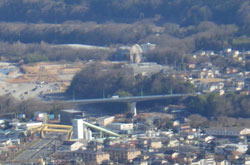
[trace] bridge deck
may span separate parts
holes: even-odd
[[[69,100],[68,100],[64,102],[73,103],[79,103],[86,104],[97,103],[114,102],[137,102],[144,101],[155,100],[168,98],[177,97],[195,96],[199,95],[199,93],[190,93],[186,94],[180,94],[162,95],[158,95],[140,96],[123,97],[113,98],[103,98],[91,99],[87,99]]]

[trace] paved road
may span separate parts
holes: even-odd
[[[145,101],[156,100],[170,98],[178,97],[195,96],[200,95],[200,93],[190,93],[186,94],[177,94],[161,95],[157,95],[141,96],[123,97],[108,98],[104,98],[88,99],[70,100],[64,100],[64,103],[74,103],[87,104],[100,103],[117,102],[136,102]],[[47,101],[47,103],[53,102],[51,101]],[[57,100],[52,100],[55,101]]]

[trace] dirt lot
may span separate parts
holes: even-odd
[[[17,99],[23,100],[31,98],[38,97],[38,98],[44,94],[62,92],[66,90],[75,74],[85,67],[85,63],[79,63],[81,62],[73,63],[54,63],[50,62],[46,63],[45,62],[19,66],[14,63],[7,63],[3,62],[5,63],[0,63],[0,95],[11,95]]]

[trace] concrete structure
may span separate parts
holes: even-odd
[[[142,74],[143,75],[151,75],[157,73],[161,71],[171,71],[171,68],[167,66],[163,66],[153,62],[145,62],[141,63],[137,63],[129,64],[125,64],[124,67],[128,69],[131,69],[134,75]]]
[[[131,105],[129,110],[136,115],[137,114],[136,105],[135,103],[140,101],[144,101],[155,100],[171,98],[175,97],[179,97],[196,96],[201,94],[199,93],[188,93],[186,94],[174,94],[160,95],[142,96],[135,96],[127,97],[109,98],[103,98],[91,99],[73,100],[64,101],[64,102],[74,104],[91,104],[96,103],[121,102],[132,104]]]
[[[72,151],[76,151],[82,148],[84,145],[83,143],[76,141],[77,142],[73,141],[64,141],[62,145],[59,149],[60,150]]]
[[[92,134],[91,130],[86,127],[86,125],[84,125],[84,123],[83,119],[74,119],[72,120],[73,126],[73,139],[82,140],[88,141],[92,140]]]
[[[83,121],[83,124],[87,127],[89,127],[96,130],[104,133],[112,136],[118,137],[122,136],[116,133],[101,127],[95,125],[87,122],[85,121]]]
[[[29,129],[42,126],[44,124],[41,122],[27,122],[29,123],[25,123],[24,126],[26,129]],[[21,125],[22,125],[22,124],[21,123]]]
[[[72,120],[73,128],[73,138],[76,139],[83,139],[84,137],[84,135],[83,128],[84,130],[83,121],[82,119],[74,119]]]
[[[128,103],[130,111],[135,117],[137,114],[136,102],[131,102],[129,103]]]
[[[114,121],[115,117],[113,116],[106,116],[108,117],[104,116],[106,117],[102,117],[97,120],[97,123],[101,126],[106,126],[110,124]]]
[[[41,137],[46,137],[44,136],[48,133],[53,133],[66,134],[66,138],[69,139],[71,139],[72,135],[72,126],[68,125],[64,125],[50,124],[43,124],[41,128],[35,131],[39,131],[41,133]]]
[[[121,131],[126,131],[133,130],[133,123],[113,123],[108,126],[112,129],[113,129]]]
[[[79,50],[77,49],[92,50],[110,50],[112,49],[108,47],[104,47],[92,45],[78,44],[59,44],[57,45],[52,45],[55,47],[62,48],[60,47],[65,48],[70,48],[75,49]]]
[[[140,63],[142,60],[142,53],[143,51],[140,45],[136,44],[134,45],[130,48],[130,62],[133,63]]]

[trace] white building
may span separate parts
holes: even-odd
[[[92,140],[92,134],[91,130],[86,127],[83,122],[83,119],[74,119],[72,120],[73,126],[73,137],[74,139],[83,140],[89,141]]]
[[[101,126],[106,126],[110,124],[114,121],[115,117],[113,116],[104,116],[106,117],[102,117],[97,120],[97,123]]]
[[[123,131],[126,131],[133,130],[133,123],[113,123],[108,126],[112,129]]]
[[[72,120],[73,128],[73,138],[76,139],[83,139],[84,137],[83,128],[84,130],[83,120],[81,119],[74,119]]]

